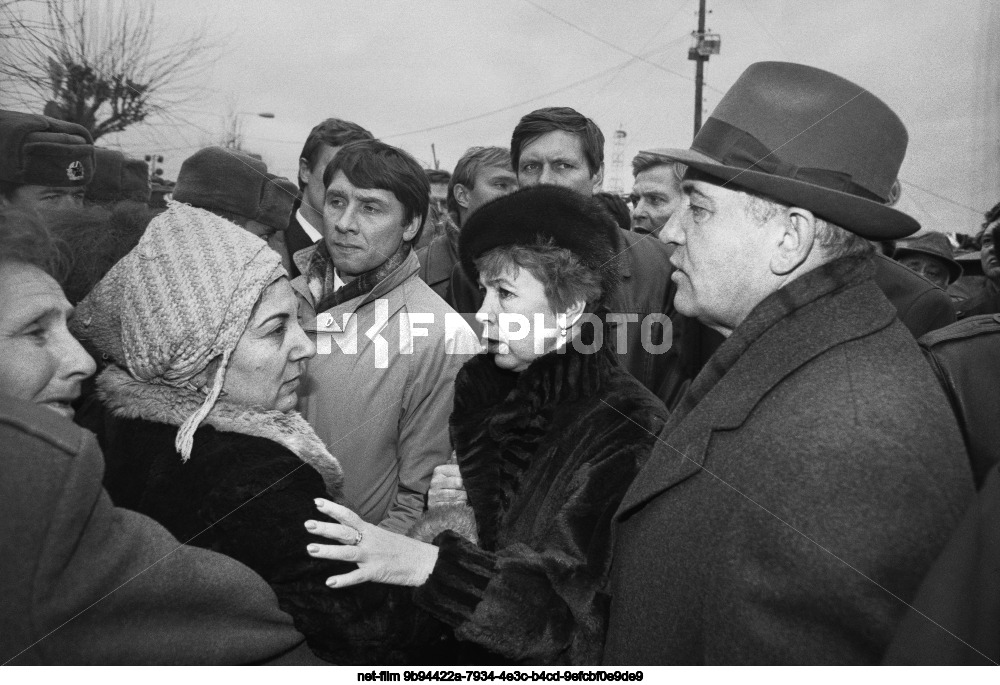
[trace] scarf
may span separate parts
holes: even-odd
[[[378,266],[361,274],[338,290],[334,290],[334,266],[325,241],[320,240],[310,258],[304,273],[309,290],[313,293],[317,303],[314,309],[317,313],[325,311],[342,303],[371,292],[378,284],[403,263],[409,254],[411,247],[409,243],[403,241],[395,253]]]

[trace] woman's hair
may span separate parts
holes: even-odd
[[[575,302],[583,300],[589,312],[602,295],[601,274],[587,266],[569,249],[556,246],[552,239],[539,238],[534,245],[511,244],[493,248],[474,261],[482,279],[487,280],[524,269],[543,284],[545,294],[551,307],[557,312],[564,311]]]
[[[0,208],[0,265],[7,263],[21,263],[35,266],[55,276],[59,270],[59,256],[50,233],[40,219],[35,213],[13,208]]]

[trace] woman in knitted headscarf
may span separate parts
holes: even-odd
[[[339,523],[311,520],[306,527],[343,544],[334,546],[312,545],[309,553],[322,558],[356,561],[359,570],[329,579],[335,593],[370,580],[415,586],[416,605],[453,628],[453,658],[540,664],[600,664],[609,602],[606,586],[611,560],[611,518],[637,471],[649,455],[667,413],[662,403],[618,364],[614,348],[618,336],[604,327],[609,295],[618,280],[616,225],[597,202],[564,188],[541,186],[522,190],[484,205],[466,222],[458,241],[463,270],[484,292],[484,303],[477,316],[485,325],[488,351],[466,362],[456,378],[454,411],[449,422],[459,471],[438,486],[466,496],[468,504],[438,504],[434,483],[428,497],[431,508],[411,533],[418,542],[369,525],[343,506],[326,501],[319,508]]]
[[[408,637],[395,633],[381,616],[394,613],[405,598],[397,589],[379,585],[351,596],[331,597],[322,584],[329,569],[303,552],[309,538],[302,526],[315,497],[339,498],[343,479],[340,465],[294,408],[304,362],[315,354],[315,346],[298,324],[297,301],[278,256],[264,241],[210,212],[174,202],[150,223],[138,245],[114,266],[78,307],[71,326],[74,333],[107,366],[97,379],[97,393],[105,411],[97,430],[107,459],[106,486],[116,504],[148,515],[166,526],[179,540],[227,554],[249,565],[271,584],[282,608],[292,616],[317,656],[340,663],[391,663],[411,660]]]

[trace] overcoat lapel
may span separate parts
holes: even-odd
[[[636,478],[618,510],[616,517],[619,521],[653,498],[703,469],[713,431],[737,428],[776,385],[815,357],[840,344],[869,335],[890,325],[895,319],[895,311],[870,278],[839,292],[816,292],[819,297],[800,302],[803,288],[822,286],[823,278],[819,283],[790,284],[787,292],[779,291],[766,300],[763,313],[755,309],[740,328],[721,346],[688,391],[701,399],[691,406],[682,402],[661,433],[649,461]],[[774,311],[786,311],[787,315],[775,318]]]

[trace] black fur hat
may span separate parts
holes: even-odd
[[[620,246],[619,229],[614,220],[599,201],[565,188],[548,185],[541,185],[523,189],[492,201],[475,211],[462,228],[459,238],[459,253],[463,270],[473,283],[478,282],[478,272],[473,262],[491,249],[513,244],[528,246],[537,245],[540,240],[551,238],[556,246],[568,249],[576,255],[584,265],[600,273],[603,292],[602,300],[606,300],[620,281]]]

